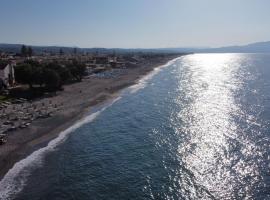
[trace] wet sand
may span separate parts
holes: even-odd
[[[152,59],[147,62],[141,63],[139,66],[125,69],[124,72],[116,77],[107,78],[93,77],[86,78],[81,82],[65,86],[63,91],[58,92],[56,96],[40,100],[38,101],[50,101],[62,105],[60,109],[52,117],[45,119],[39,119],[33,122],[29,127],[10,133],[8,137],[8,142],[4,145],[0,146],[0,180],[14,164],[36,150],[47,145],[49,141],[57,137],[60,132],[66,129],[91,112],[93,106],[101,105],[117,97],[120,91],[129,86],[136,84],[139,79],[157,67],[167,63],[169,61],[180,56],[171,55],[169,56]]]

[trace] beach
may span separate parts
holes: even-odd
[[[165,56],[150,59],[141,63],[137,66],[130,67],[125,69],[116,75],[112,76],[92,76],[86,77],[80,82],[64,86],[64,90],[57,92],[57,95],[37,100],[34,103],[42,105],[46,105],[52,102],[57,108],[53,115],[47,118],[41,118],[34,121],[26,128],[10,132],[8,136],[8,142],[0,147],[0,180],[14,164],[36,150],[47,145],[49,141],[57,137],[60,132],[66,129],[89,113],[93,108],[95,106],[101,105],[116,98],[121,90],[137,83],[142,77],[150,72],[155,68],[165,64],[169,61],[177,57],[176,55],[167,55]]]

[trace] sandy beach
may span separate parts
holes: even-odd
[[[148,60],[147,62],[142,63],[138,66],[128,68],[124,70],[116,76],[110,77],[103,77],[93,76],[87,77],[80,82],[65,86],[63,91],[59,91],[56,96],[39,99],[34,103],[45,104],[51,101],[59,106],[56,112],[54,112],[52,116],[48,118],[35,120],[29,127],[11,132],[9,134],[7,143],[1,146],[0,147],[0,180],[4,176],[7,171],[17,162],[38,149],[47,145],[48,142],[58,136],[59,133],[67,128],[86,115],[95,106],[103,104],[107,101],[111,100],[117,96],[121,90],[136,83],[142,77],[157,67],[165,64],[169,61],[177,57],[175,54]]]

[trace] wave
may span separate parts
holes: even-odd
[[[120,96],[104,107],[98,111],[93,113],[79,121],[59,134],[58,137],[49,142],[47,146],[40,149],[34,152],[25,158],[16,163],[7,173],[0,182],[0,200],[9,200],[14,199],[19,192],[21,192],[26,184],[27,178],[31,175],[31,171],[40,167],[41,167],[44,159],[47,154],[56,150],[56,147],[63,143],[68,137],[70,133],[74,132],[75,130],[79,128],[83,125],[91,122],[98,116],[106,109],[112,105],[122,97]],[[129,93],[133,94],[142,89],[147,85],[148,81],[154,77],[157,74],[164,68],[174,63],[174,62],[180,58],[176,58],[168,62],[167,64],[159,66],[147,75],[140,79],[138,83],[128,88]]]
[[[91,122],[106,109],[120,99],[122,97],[118,97],[109,104],[105,106],[97,112],[93,113],[79,121],[70,127],[60,133],[58,137],[49,142],[47,146],[40,149],[34,152],[24,159],[16,163],[7,173],[0,182],[0,200],[7,200],[14,199],[17,194],[23,189],[30,174],[32,170],[37,168],[41,166],[44,159],[47,154],[56,150],[56,147],[64,142],[68,137],[68,135],[83,125]]]
[[[163,65],[157,67],[152,71],[148,74],[139,80],[137,84],[133,85],[128,88],[130,93],[132,94],[135,93],[141,89],[145,88],[149,80],[150,80],[157,74],[166,67],[170,66],[171,65],[175,62],[181,58],[178,58],[180,57],[176,58],[170,61]]]

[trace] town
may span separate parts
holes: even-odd
[[[37,53],[30,47],[22,45],[19,53],[7,52],[0,52],[0,141],[0,145],[5,144],[9,133],[19,129],[24,129],[31,125],[35,120],[48,118],[52,116],[60,110],[65,108],[65,104],[64,100],[55,100],[49,97],[57,96],[65,88],[64,86],[80,82],[87,79],[115,79],[122,74],[127,73],[129,69],[133,69],[141,66],[155,64],[158,59],[162,59],[167,55],[162,53],[144,53],[140,52],[118,53],[113,52],[107,53],[101,53],[97,52],[91,53],[78,52],[77,48],[74,48],[73,51],[65,52],[61,47],[58,52],[42,52]],[[79,92],[82,93],[84,89],[78,88]]]

